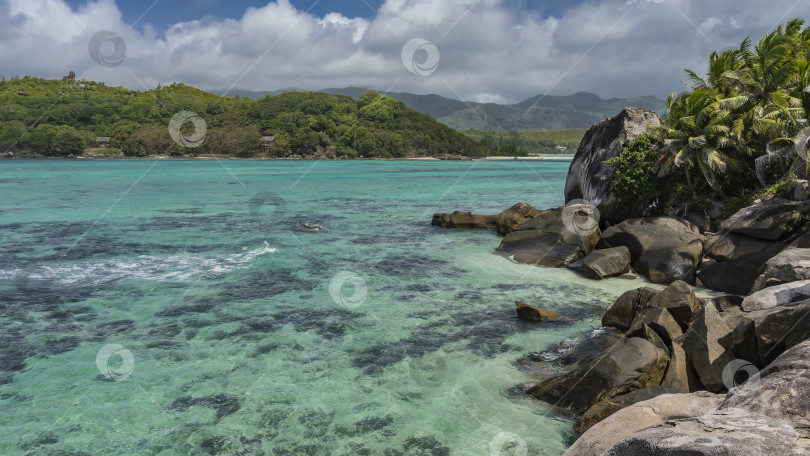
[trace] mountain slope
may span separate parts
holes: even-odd
[[[437,95],[421,95],[391,92],[385,95],[396,99],[414,110],[431,115],[440,122],[458,130],[467,130],[471,129],[489,131],[582,129],[617,113],[627,106],[634,106],[650,109],[662,114],[666,108],[665,101],[656,97],[648,96],[633,98],[618,98],[604,99],[592,93],[581,92],[566,96],[536,96],[512,105],[489,103],[466,102],[447,98]],[[357,99],[369,89],[364,87],[326,88],[322,92],[345,95]],[[265,92],[236,91],[241,94],[256,98],[275,92]]]

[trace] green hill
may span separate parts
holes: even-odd
[[[489,152],[485,146],[392,98],[369,92],[356,99],[343,95],[318,92],[289,92],[257,99],[224,97],[179,83],[146,91],[133,91],[120,87],[109,87],[93,81],[49,80],[28,76],[0,82],[0,156],[11,157],[79,155],[87,148],[106,145],[110,152],[133,156],[186,156],[208,154],[248,157],[256,156],[322,158],[356,157],[383,158],[457,155],[482,156]],[[206,124],[206,136],[198,147],[185,147],[171,138],[168,127],[171,118],[181,111],[190,111],[200,116]],[[195,130],[187,121],[181,131],[186,137]],[[109,142],[98,143],[98,137],[109,137]]]
[[[462,132],[476,141],[481,142],[494,151],[492,155],[509,156],[522,156],[542,154],[574,154],[587,130],[583,129],[568,129],[564,130],[538,131],[532,130],[516,130],[505,132],[497,132],[477,130],[467,130]]]
[[[595,123],[617,114],[626,107],[632,106],[650,109],[662,114],[666,111],[666,101],[653,96],[603,99],[593,93],[581,92],[565,96],[537,96],[512,105],[489,103],[466,102],[447,98],[434,94],[424,95],[391,92],[386,94],[418,112],[429,114],[440,122],[458,130],[481,130],[490,131],[586,129]],[[346,95],[357,99],[370,89],[366,87],[326,88],[322,92]],[[277,92],[259,92],[235,89],[228,93],[257,98]],[[214,93],[224,93],[223,89]]]

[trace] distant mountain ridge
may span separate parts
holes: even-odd
[[[535,96],[516,104],[508,105],[459,101],[433,94],[423,95],[401,92],[390,92],[384,94],[400,101],[409,107],[419,112],[429,114],[442,123],[458,130],[483,130],[488,131],[584,129],[606,118],[614,116],[624,108],[630,106],[645,108],[663,114],[666,109],[666,101],[652,95],[633,98],[617,98],[603,99],[594,93],[580,92],[565,96]],[[365,87],[325,88],[321,92],[346,95],[357,99],[370,89]],[[235,89],[228,92],[229,96],[239,95],[244,97],[257,98],[301,89],[288,89],[270,92],[261,92]],[[220,94],[226,91],[213,91]]]

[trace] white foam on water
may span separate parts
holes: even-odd
[[[170,281],[177,282],[193,281],[205,277],[219,276],[247,266],[260,256],[278,251],[265,241],[262,246],[252,249],[242,247],[243,253],[228,254],[212,257],[195,254],[181,254],[166,256],[141,255],[129,260],[112,259],[104,262],[90,262],[46,265],[30,270],[13,269],[9,270],[0,270],[0,279],[19,279],[23,277],[30,281],[50,281],[62,285],[99,285],[124,280]]]

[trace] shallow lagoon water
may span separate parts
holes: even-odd
[[[0,223],[0,454],[485,455],[508,454],[562,455],[571,437],[571,422],[539,403],[514,393],[511,387],[531,379],[515,365],[518,358],[597,328],[603,312],[622,291],[640,286],[641,280],[586,281],[567,271],[517,265],[493,252],[499,241],[493,233],[439,229],[429,225],[432,213],[460,210],[495,214],[521,200],[542,208],[560,205],[568,163],[542,162],[276,161],[0,161],[0,191],[4,195]],[[549,308],[574,319],[571,323],[536,326],[515,319],[514,299]]]

